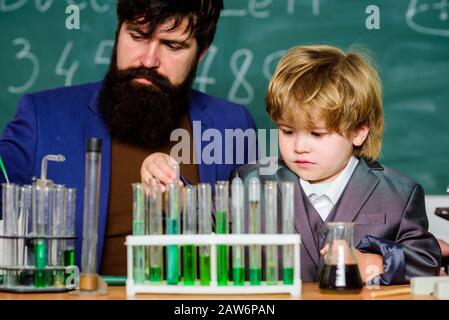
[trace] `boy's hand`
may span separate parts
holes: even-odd
[[[145,186],[149,186],[152,179],[156,179],[159,183],[162,192],[165,192],[167,183],[174,181],[176,178],[176,173],[174,169],[173,171],[172,165],[178,162],[174,159],[166,154],[158,152],[150,155],[143,161],[141,168],[141,181]],[[180,182],[180,186],[182,186],[182,182]]]
[[[444,257],[449,257],[449,244],[444,241],[445,240],[438,239],[438,243],[439,243],[443,258]]]
[[[383,256],[378,254],[367,253],[363,253],[357,250],[354,250],[356,261],[358,265],[360,272],[362,280],[365,284],[371,280],[376,276],[380,275],[384,273],[383,262]],[[324,256],[328,253],[329,247],[328,244],[320,250],[320,254]]]

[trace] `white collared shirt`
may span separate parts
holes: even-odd
[[[311,184],[307,181],[300,178],[300,184],[309,200],[317,211],[324,222],[343,192],[347,184],[359,161],[359,159],[354,156],[352,156],[343,170],[337,177],[336,179],[330,182],[326,183]]]

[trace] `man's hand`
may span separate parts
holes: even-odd
[[[143,162],[141,168],[141,182],[146,186],[150,185],[152,179],[156,179],[159,183],[162,192],[165,192],[167,183],[168,184],[176,179],[176,173],[172,166],[177,163],[175,159],[166,154],[162,153],[153,153],[146,158]],[[180,182],[181,187],[183,182]]]
[[[384,273],[383,262],[383,256],[378,254],[367,253],[363,253],[355,249],[354,252],[357,263],[360,271],[361,277],[363,282],[366,283],[370,281],[375,277]],[[320,254],[324,256],[328,253],[329,246],[328,244],[320,250]],[[335,251],[334,254],[338,254]]]

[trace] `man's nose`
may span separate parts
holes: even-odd
[[[152,42],[150,42],[143,53],[141,57],[140,61],[142,65],[143,66],[149,69],[157,69],[160,65],[160,56],[158,47],[156,43]]]

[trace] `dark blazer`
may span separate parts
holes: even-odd
[[[11,182],[18,184],[31,184],[33,177],[40,177],[41,163],[43,157],[48,154],[64,154],[67,160],[59,164],[49,163],[48,178],[57,183],[77,188],[76,215],[76,264],[79,265],[81,255],[84,193],[84,161],[86,150],[86,141],[88,137],[97,137],[103,139],[99,215],[98,264],[101,262],[108,207],[110,180],[111,136],[98,110],[97,99],[102,83],[93,83],[50,90],[24,95],[18,105],[15,117],[6,127],[0,139],[0,154],[6,166]],[[197,159],[201,159],[201,154],[209,143],[201,138],[206,130],[213,129],[219,132],[224,138],[226,129],[257,129],[249,112],[243,106],[193,90],[192,89],[189,102],[189,117],[192,124]],[[231,171],[243,163],[249,163],[248,155],[245,151],[244,162],[236,163],[209,164],[201,161],[198,165],[200,181],[213,184],[218,180],[227,180]],[[228,153],[237,154],[236,150],[228,150],[224,143],[221,152],[223,156]],[[0,174],[0,183],[5,181]]]
[[[384,256],[384,263],[393,259],[396,266],[391,266],[387,268],[398,274],[389,275],[390,283],[400,283],[409,281],[412,276],[423,276],[438,275],[441,262],[441,252],[437,241],[433,235],[428,232],[428,222],[425,209],[424,192],[422,187],[410,179],[393,170],[382,166],[378,162],[369,163],[361,158],[338,202],[333,221],[354,222],[354,245],[364,241],[364,248],[369,241],[369,251],[379,253]],[[296,231],[301,235],[301,277],[303,281],[316,281],[317,270],[322,267],[323,259],[319,253],[319,248],[312,232],[306,212],[304,195],[301,189],[298,176],[288,169],[280,159],[278,169],[271,175],[259,175],[260,164],[248,164],[232,173],[241,177],[246,182],[253,176],[259,177],[262,183],[267,180],[278,180],[279,194],[282,181],[295,181],[295,213],[294,222]],[[278,213],[278,232],[281,232],[281,215]],[[281,201],[278,205],[278,212],[281,212]],[[373,245],[376,239],[380,239],[380,243]],[[366,236],[371,236],[368,241]],[[396,264],[402,263],[402,267]]]

